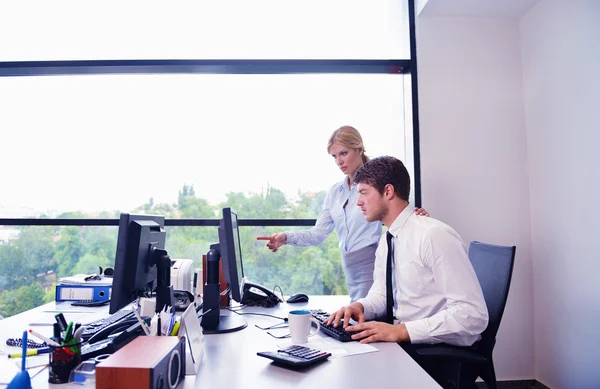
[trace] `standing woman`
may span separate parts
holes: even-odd
[[[342,265],[345,275],[347,288],[352,301],[365,297],[373,283],[373,277],[375,253],[382,229],[381,221],[367,222],[360,209],[356,204],[358,196],[357,187],[353,180],[354,174],[360,167],[370,159],[365,153],[362,137],[356,129],[350,126],[344,126],[333,132],[328,143],[327,150],[345,176],[344,180],[332,186],[325,198],[323,208],[314,227],[306,230],[281,232],[270,236],[259,236],[257,240],[268,240],[267,246],[272,252],[276,252],[278,248],[285,244],[296,246],[315,246],[321,244],[335,228],[337,232],[342,259]],[[425,209],[415,209],[418,215],[429,216]]]

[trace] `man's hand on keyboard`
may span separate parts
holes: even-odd
[[[343,321],[344,330],[349,327],[348,324],[351,318],[360,323],[364,323],[364,308],[362,304],[356,302],[341,308],[335,312],[331,314],[331,315],[325,324],[330,325],[337,327],[342,319]]]
[[[345,330],[349,332],[353,332],[352,339],[356,340],[360,340],[360,343],[369,343],[378,341],[391,342],[402,342],[411,341],[405,325],[403,324],[394,325],[386,323],[374,321],[369,321],[346,327]]]

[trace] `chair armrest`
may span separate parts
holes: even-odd
[[[441,346],[437,347],[418,349],[417,353],[422,356],[435,359],[448,360],[454,360],[462,362],[477,363],[483,363],[488,362],[486,358],[477,352],[465,347],[466,348],[454,347]]]

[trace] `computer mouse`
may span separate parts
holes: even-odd
[[[309,297],[306,294],[302,293],[298,293],[291,296],[287,299],[287,303],[294,303],[307,302],[309,301]]]

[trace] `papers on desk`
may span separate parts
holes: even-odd
[[[52,326],[56,322],[55,315],[59,312],[63,313],[67,322],[78,322],[82,324],[87,324],[106,316],[108,314],[104,311],[94,311],[92,312],[88,311],[84,312],[60,310],[54,311],[46,311],[38,312],[35,317],[30,320],[29,325],[32,326]]]
[[[303,345],[305,346],[322,351],[328,352],[332,354],[331,358],[342,357],[380,351],[376,348],[368,344],[362,344],[358,342],[342,342],[327,336],[316,336],[308,338],[308,343]],[[277,346],[281,348],[287,347],[292,345],[292,340],[289,338],[278,340]]]
[[[112,285],[112,277],[107,277],[101,276],[99,280],[90,280],[86,281],[85,279],[89,277],[89,274],[77,274],[77,275],[66,277],[59,278],[59,285],[79,285],[102,286],[108,286]]]
[[[11,382],[17,373],[21,371],[21,359],[9,359],[2,353],[0,353],[0,385],[5,385]],[[33,357],[29,357],[25,360],[27,364],[26,368],[31,378],[33,378],[47,367],[48,363],[48,356],[47,355]],[[15,348],[15,352],[21,352],[19,350]]]

